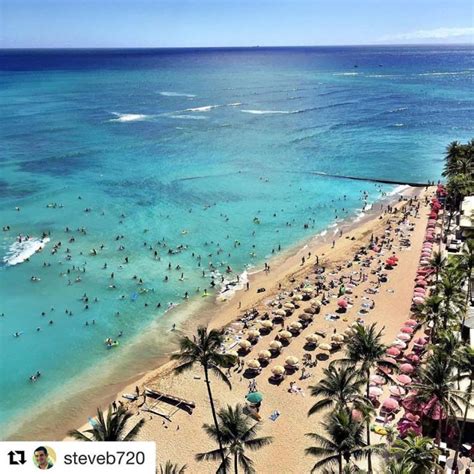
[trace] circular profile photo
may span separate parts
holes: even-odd
[[[33,457],[33,461],[37,468],[43,470],[51,469],[56,461],[56,454],[54,450],[50,447],[46,446],[40,446],[35,449]]]

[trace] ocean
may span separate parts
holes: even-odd
[[[319,173],[408,182],[423,182],[440,179],[445,146],[452,140],[466,141],[474,137],[473,46],[448,46],[99,50],[0,50],[0,227],[0,309],[1,391],[0,420],[3,436],[29,436],[33,414],[46,413],[38,437],[59,422],[72,401],[105,387],[113,388],[168,351],[172,325],[193,316],[222,289],[222,281],[243,284],[247,273],[259,268],[264,262],[321,232],[336,235],[343,222],[354,220],[385,194],[394,192],[395,186],[334,178]],[[110,337],[120,344],[108,349],[103,341]],[[44,250],[21,262],[41,244]],[[35,383],[30,379],[38,370],[42,374]]]

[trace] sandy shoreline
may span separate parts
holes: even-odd
[[[200,324],[207,324],[211,327],[222,327],[228,325],[246,310],[259,305],[278,291],[278,284],[287,285],[290,278],[302,275],[315,263],[315,256],[318,255],[321,263],[327,260],[333,264],[341,259],[344,254],[362,238],[372,231],[377,224],[380,216],[380,206],[398,199],[398,194],[375,202],[372,209],[358,221],[353,220],[344,222],[339,226],[344,232],[342,238],[335,237],[336,241],[335,249],[331,249],[332,245],[333,229],[329,229],[324,236],[317,234],[308,241],[302,242],[269,260],[272,269],[269,274],[257,269],[249,275],[250,291],[239,290],[230,301],[206,301],[199,303],[200,308],[184,321],[178,324],[179,332],[190,333]],[[128,379],[109,384],[101,390],[93,390],[86,399],[93,401],[71,415],[67,420],[67,426],[61,422],[48,429],[51,438],[62,438],[71,426],[82,424],[86,417],[94,414],[97,406],[103,407],[115,399],[120,400],[122,393],[133,392],[136,385],[142,386],[153,383],[157,379],[165,377],[172,369],[173,365],[168,362],[170,356],[165,354],[158,359],[150,360],[145,365],[155,366],[150,370],[145,367]],[[14,432],[10,439],[44,439],[44,433],[25,432],[18,436]],[[420,189],[408,188],[402,193],[406,196],[418,193]],[[312,256],[304,266],[300,265],[302,256],[306,257],[310,251]],[[262,287],[266,288],[265,293],[256,293],[256,289]],[[357,239],[352,241],[345,238],[349,234]],[[176,347],[169,341],[169,348]],[[239,301],[242,305],[239,310]]]
[[[283,259],[276,265],[272,260],[270,273],[260,272],[250,275],[250,291],[239,291],[231,301],[217,303],[194,320],[187,320],[179,330],[191,334],[197,324],[208,323],[210,327],[227,327],[246,310],[253,308],[264,309],[267,301],[278,293],[280,283],[284,289],[292,286],[290,279],[300,282],[311,270],[318,254],[320,263],[331,269],[351,256],[362,244],[366,244],[372,234],[380,235],[392,216],[375,210],[365,219],[344,230],[344,235],[337,240],[334,249],[331,242],[321,242],[321,238],[313,238],[307,245]],[[173,363],[166,363],[131,383],[117,394],[117,400],[123,401],[121,394],[134,391],[136,385],[157,387],[161,390],[196,402],[197,407],[192,415],[179,411],[171,415],[172,423],[165,422],[161,417],[140,412],[136,404],[130,404],[130,409],[147,420],[139,439],[158,441],[158,463],[169,459],[190,466],[192,472],[213,472],[213,466],[204,464],[196,465],[193,457],[195,453],[213,447],[200,428],[202,424],[211,421],[207,398],[199,368],[178,377],[172,374]],[[279,472],[280,462],[275,457],[277,452],[286,446],[308,445],[303,433],[314,430],[317,417],[306,418],[306,413],[312,401],[310,397],[286,393],[286,388],[273,386],[266,383],[266,375],[261,374],[258,378],[259,388],[265,393],[262,434],[274,436],[276,441],[270,446],[251,456],[257,462],[257,472]],[[427,218],[423,205],[412,235],[411,252],[401,252],[399,265],[390,275],[390,290],[374,296],[378,308],[364,318],[368,322],[375,321],[385,328],[387,342],[394,338],[401,323],[408,318],[414,281],[409,272],[415,273]],[[213,381],[217,405],[242,403],[247,392],[247,380],[236,374],[232,374],[233,390],[229,391],[221,382]],[[298,458],[292,458],[285,472],[305,472],[310,469],[312,460],[304,456],[302,446]],[[335,323],[328,323],[319,317],[315,321],[316,326],[334,329],[342,332],[354,315],[349,319],[343,318]],[[285,351],[285,355],[303,356],[302,346],[307,329]],[[313,384],[326,364],[320,363],[309,380],[297,383],[307,392],[307,386]],[[266,349],[273,336],[262,338],[252,350],[252,358],[262,349]],[[276,408],[282,413],[281,420],[267,422],[268,416]],[[404,191],[404,196],[413,196],[424,191],[411,188]],[[266,287],[265,293],[256,293],[256,288]],[[280,428],[284,430],[284,446],[279,432]],[[300,265],[303,256],[307,257],[305,265]],[[283,385],[293,378],[288,376]],[[312,258],[307,258],[310,251]],[[268,373],[268,366],[263,372]],[[380,202],[375,205],[380,208]]]

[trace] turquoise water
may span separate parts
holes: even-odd
[[[471,139],[474,129],[474,102],[472,96],[474,64],[471,46],[393,48],[298,48],[286,49],[0,52],[0,155],[2,171],[0,182],[0,224],[11,228],[0,235],[0,259],[7,258],[18,233],[39,238],[44,231],[51,234],[44,251],[23,264],[0,267],[1,391],[0,419],[2,426],[26,416],[51,393],[105,360],[113,361],[128,348],[133,358],[132,341],[162,319],[169,329],[177,312],[165,314],[170,302],[186,309],[185,291],[192,300],[211,290],[213,274],[217,287],[223,274],[228,280],[325,228],[333,234],[339,221],[356,214],[394,187],[311,175],[311,171],[405,181],[438,180],[445,146],[450,141]],[[116,338],[121,331],[120,346],[109,350],[103,344],[106,337]],[[27,379],[38,370],[43,374],[35,384]],[[83,294],[89,297],[89,309],[85,309]],[[60,241],[62,246],[52,255],[53,246]]]

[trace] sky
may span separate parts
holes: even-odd
[[[326,45],[452,43],[474,43],[474,13],[472,0],[0,0],[0,48],[127,47],[197,47]]]

